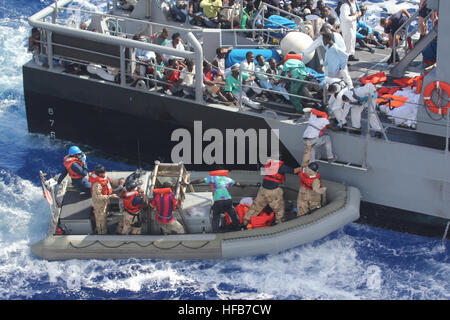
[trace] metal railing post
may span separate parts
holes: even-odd
[[[126,68],[125,53],[126,47],[122,45],[120,47],[120,82],[121,86],[124,86],[126,82]]]
[[[47,56],[49,69],[53,69],[53,48],[52,37],[52,33],[51,31],[47,31]]]

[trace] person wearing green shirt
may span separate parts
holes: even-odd
[[[292,79],[305,80],[307,75],[306,65],[301,60],[295,59],[288,59],[283,65],[281,75]],[[302,95],[304,86],[304,82],[290,80],[289,94]],[[299,114],[303,115],[304,113],[303,111],[302,98],[294,96],[290,96],[290,100],[296,109]],[[291,52],[288,54],[295,54],[295,52]]]
[[[253,81],[255,77],[251,77],[246,73],[240,73],[240,65],[237,63],[231,67],[231,75],[227,76],[224,90],[225,96],[229,101],[233,101],[233,103],[237,106],[239,105],[239,101],[242,100],[242,102],[252,108],[257,110],[261,109],[261,104],[250,99],[249,99],[244,90],[240,88],[241,82],[245,83],[249,81]]]

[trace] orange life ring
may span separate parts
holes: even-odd
[[[447,94],[448,98],[450,97],[450,86],[446,83],[442,81],[434,81],[427,86],[424,91],[424,96],[423,98],[425,103],[428,107],[430,111],[436,114],[443,115],[447,114],[447,110],[450,106],[449,98],[447,103],[444,107],[439,107],[435,105],[431,98],[431,96],[432,92],[436,89],[440,89],[444,90]]]

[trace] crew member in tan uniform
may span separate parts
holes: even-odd
[[[310,156],[312,145],[311,141],[307,140],[302,162],[301,169],[299,173],[300,179],[300,187],[297,200],[297,217],[306,214],[312,210],[320,208],[322,205],[322,195],[324,195],[326,191],[326,187],[322,187],[320,175],[318,172],[318,164],[315,162],[310,162]]]
[[[268,205],[271,207],[276,216],[276,224],[280,223],[285,213],[285,206],[283,194],[283,190],[280,185],[285,181],[285,173],[292,173],[297,174],[301,169],[301,167],[293,169],[286,165],[280,160],[272,160],[271,158],[265,166],[265,174],[262,185],[259,190],[257,196],[249,210],[245,213],[244,220],[245,225],[249,223],[252,216],[256,216]]]
[[[106,172],[104,166],[100,165],[97,165],[94,171],[90,174],[89,181],[91,184],[91,190],[93,206],[96,224],[96,230],[98,235],[104,235],[108,233],[107,226],[107,208],[111,198],[118,198],[118,195],[111,193],[113,192],[111,179],[106,176]]]

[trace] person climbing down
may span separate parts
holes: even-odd
[[[311,141],[306,141],[306,147],[304,152],[300,173],[299,171],[300,183],[300,187],[297,199],[297,216],[301,216],[306,214],[313,210],[320,208],[322,205],[322,195],[325,195],[327,188],[322,186],[320,175],[318,171],[318,163],[310,161],[310,158],[312,147]]]

